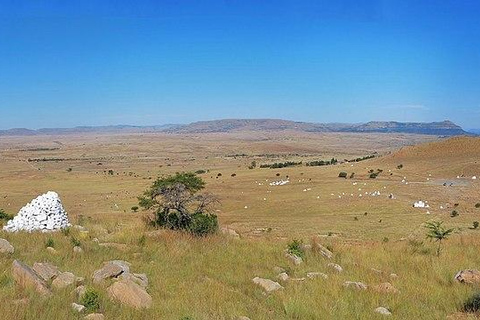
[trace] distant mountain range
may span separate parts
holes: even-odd
[[[128,125],[106,126],[87,126],[71,128],[50,128],[34,130],[21,128],[5,130],[0,130],[0,136],[7,136],[48,135],[57,135],[87,133],[136,133],[159,132],[178,134],[217,133],[226,132],[251,131],[287,131],[314,132],[342,132],[365,133],[401,133],[435,135],[449,136],[470,134],[459,126],[448,120],[440,122],[422,123],[411,123],[374,121],[366,123],[356,124],[330,123],[318,123],[300,122],[276,119],[224,119],[220,120],[194,122],[186,125],[172,124],[153,126],[132,126]]]

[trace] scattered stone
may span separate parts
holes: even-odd
[[[279,290],[284,288],[278,283],[271,280],[257,277],[256,276],[253,280],[254,283],[260,286],[268,293],[270,293]]]
[[[273,271],[276,273],[282,273],[287,271],[283,268],[276,266],[273,268]]]
[[[86,287],[83,285],[79,285],[81,286],[76,287],[73,292],[74,292],[77,298],[80,299],[84,295],[86,291]]]
[[[333,257],[333,253],[325,247],[319,243],[318,242],[314,242],[314,247],[315,251],[319,252],[322,256],[328,259],[330,259]]]
[[[44,280],[48,282],[54,278],[59,275],[60,271],[57,267],[49,263],[36,263],[38,262],[34,263],[32,269]]]
[[[73,246],[73,252],[76,253],[83,253],[83,249],[79,246],[75,246],[74,248]]]
[[[301,246],[302,250],[307,251],[311,250],[312,249],[312,245],[308,244],[301,244]]]
[[[221,229],[222,234],[224,234],[228,236],[230,236],[234,238],[239,239],[240,237],[240,235],[233,229],[226,227],[225,227]]]
[[[148,278],[146,274],[139,274],[133,273],[126,272],[128,273],[123,273],[119,276],[117,277],[120,279],[127,279],[132,281],[145,288],[148,287],[148,282],[149,284]]]
[[[368,286],[361,282],[357,282],[347,281],[342,285],[346,288],[351,288],[359,290],[366,290]]]
[[[296,265],[300,265],[303,261],[304,260],[300,257],[289,253],[286,253],[285,255],[290,261]]]
[[[147,308],[151,307],[152,303],[152,298],[146,291],[143,287],[132,281],[127,279],[123,279],[113,283],[107,290],[108,295],[111,299],[116,300],[123,304],[139,309],[140,308]]]
[[[86,309],[85,306],[81,305],[82,304],[72,303],[71,305],[73,310],[79,313],[81,313]]]
[[[324,273],[318,272],[310,272],[306,274],[307,278],[313,279],[317,278],[321,278],[326,279],[328,278],[328,275]]]
[[[47,283],[28,266],[18,260],[14,260],[12,266],[12,271],[15,282],[23,288],[32,288],[42,295],[46,296],[51,294],[51,292],[47,285]]]
[[[28,232],[37,231],[53,231],[66,228],[70,226],[67,215],[64,209],[58,194],[50,191],[33,200],[21,209],[13,219],[8,221],[3,230],[10,232],[15,232],[23,230]]]
[[[391,313],[387,308],[383,307],[379,307],[374,310],[375,312],[383,315],[390,316],[391,314]]]
[[[457,282],[471,284],[480,283],[480,271],[479,271],[475,269],[468,269],[466,270],[462,270],[457,273],[454,278],[454,280],[459,281]]]
[[[98,283],[106,279],[117,277],[123,273],[129,273],[129,268],[130,264],[127,262],[119,260],[107,261],[101,269],[95,271],[93,275],[93,282]]]
[[[277,276],[278,279],[282,281],[286,281],[290,278],[288,274],[285,272],[281,273]]]
[[[391,273],[390,276],[391,279],[397,279],[398,277],[398,275],[394,273]]]
[[[0,238],[0,253],[14,254],[14,248],[7,240]]]
[[[46,249],[49,253],[53,254],[57,254],[56,248],[55,250],[53,247],[47,247]]]
[[[74,274],[70,272],[61,272],[52,282],[52,287],[53,287],[57,289],[62,289],[75,283],[76,278]]]
[[[90,314],[84,317],[85,320],[104,320],[104,318],[103,314],[97,313],[94,313]]]
[[[380,293],[391,293],[395,294],[398,293],[398,290],[391,284],[387,282],[383,283],[382,283],[373,287],[373,290]]]
[[[343,268],[339,265],[334,263],[330,263],[326,266],[330,268],[331,268],[340,273],[343,272]]]

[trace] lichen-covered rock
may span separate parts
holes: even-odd
[[[62,289],[66,287],[74,284],[76,280],[76,276],[73,273],[69,272],[62,272],[54,279],[51,286],[57,289]]]
[[[342,285],[346,288],[350,288],[360,290],[365,290],[367,289],[367,285],[361,282],[357,282],[347,281]]]
[[[318,242],[314,242],[313,247],[314,250],[319,253],[324,257],[328,259],[330,259],[333,257],[333,253],[325,247],[319,243]]]
[[[31,288],[33,289],[42,295],[47,296],[51,294],[51,292],[46,282],[34,271],[30,267],[23,263],[17,260],[14,260],[12,266],[12,272],[15,282],[23,288]]]
[[[116,300],[125,305],[130,306],[137,309],[144,308],[150,308],[152,304],[152,298],[143,287],[132,281],[127,279],[123,279],[115,282],[107,289],[107,293],[112,300]]]
[[[468,269],[466,270],[462,270],[457,273],[454,277],[454,281],[455,280],[461,283],[472,284],[480,283],[480,271],[475,269]]]
[[[59,269],[55,266],[49,263],[36,263],[38,262],[34,263],[32,269],[43,279],[48,282],[60,274],[60,273]]]
[[[118,277],[123,273],[129,273],[129,269],[130,263],[124,261],[116,260],[106,262],[102,268],[95,271],[93,275],[93,283],[97,283],[101,282],[106,279]]]
[[[317,278],[321,278],[326,279],[328,278],[328,275],[324,273],[318,272],[310,272],[308,273],[307,274],[307,278],[313,279]]]
[[[271,280],[257,277],[256,276],[253,280],[254,283],[260,286],[268,293],[270,293],[279,290],[284,288],[278,283]]]
[[[304,260],[300,257],[299,256],[288,253],[285,254],[285,255],[290,261],[296,265],[300,265],[303,261]]]
[[[283,272],[281,273],[276,277],[281,281],[287,281],[289,279],[289,275],[285,272]]]
[[[14,254],[14,248],[7,240],[3,239],[0,238],[0,253]]]
[[[343,268],[339,265],[334,263],[330,263],[326,266],[333,269],[339,273],[343,272]]]
[[[392,314],[387,308],[383,307],[379,307],[374,310],[375,312],[383,315],[390,316]]]

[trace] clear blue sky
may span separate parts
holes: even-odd
[[[184,1],[120,1],[0,0],[0,129],[16,127],[67,127],[82,125],[185,123],[198,120],[229,118],[281,118],[304,121],[327,122],[363,122],[371,120],[432,121],[450,119],[466,128],[480,128],[480,2],[455,0],[341,1],[264,0]]]

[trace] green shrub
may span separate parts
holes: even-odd
[[[206,172],[206,170],[201,169],[196,171],[195,170],[195,174],[205,174]]]
[[[45,247],[53,247],[51,248],[55,247],[55,244],[53,238],[49,237],[45,242]]]
[[[403,168],[403,164],[399,164],[397,167],[397,169],[402,169]]]
[[[378,176],[378,173],[370,173],[369,178],[374,179]]]
[[[132,206],[131,209],[135,214],[138,210],[140,208],[137,206]]]
[[[340,172],[338,176],[340,178],[347,178],[348,175],[347,172]]]
[[[73,246],[80,246],[81,244],[81,242],[77,239],[75,237],[71,237],[71,242]]]
[[[480,208],[480,203],[476,203],[475,206],[475,208]]]
[[[0,209],[0,220],[7,221],[13,219],[13,216],[9,214],[8,214],[2,209]]]
[[[70,236],[70,231],[71,231],[70,227],[65,228],[61,229],[62,234],[67,237]]]
[[[460,214],[455,210],[453,210],[450,215],[452,218],[455,217],[456,217]]]
[[[189,232],[195,235],[199,236],[203,236],[214,233],[218,230],[218,220],[216,215],[212,214],[196,213],[191,216],[191,220],[188,227]]]
[[[462,311],[470,313],[475,313],[479,311],[480,309],[480,292],[478,292],[474,294],[469,298],[465,302],[463,306]]]
[[[138,243],[138,245],[142,247],[145,246],[146,242],[146,237],[147,236],[143,235],[139,238]]]
[[[287,249],[288,253],[299,257],[304,258],[305,257],[305,253],[303,247],[302,248],[303,242],[300,240],[295,240],[288,244]]]
[[[94,312],[99,310],[100,306],[100,297],[98,293],[94,290],[90,288],[87,288],[87,289],[81,298],[81,304],[85,306],[86,310],[89,312]]]
[[[478,221],[474,221],[473,224],[472,228],[475,229],[477,229],[479,227],[480,223]]]

